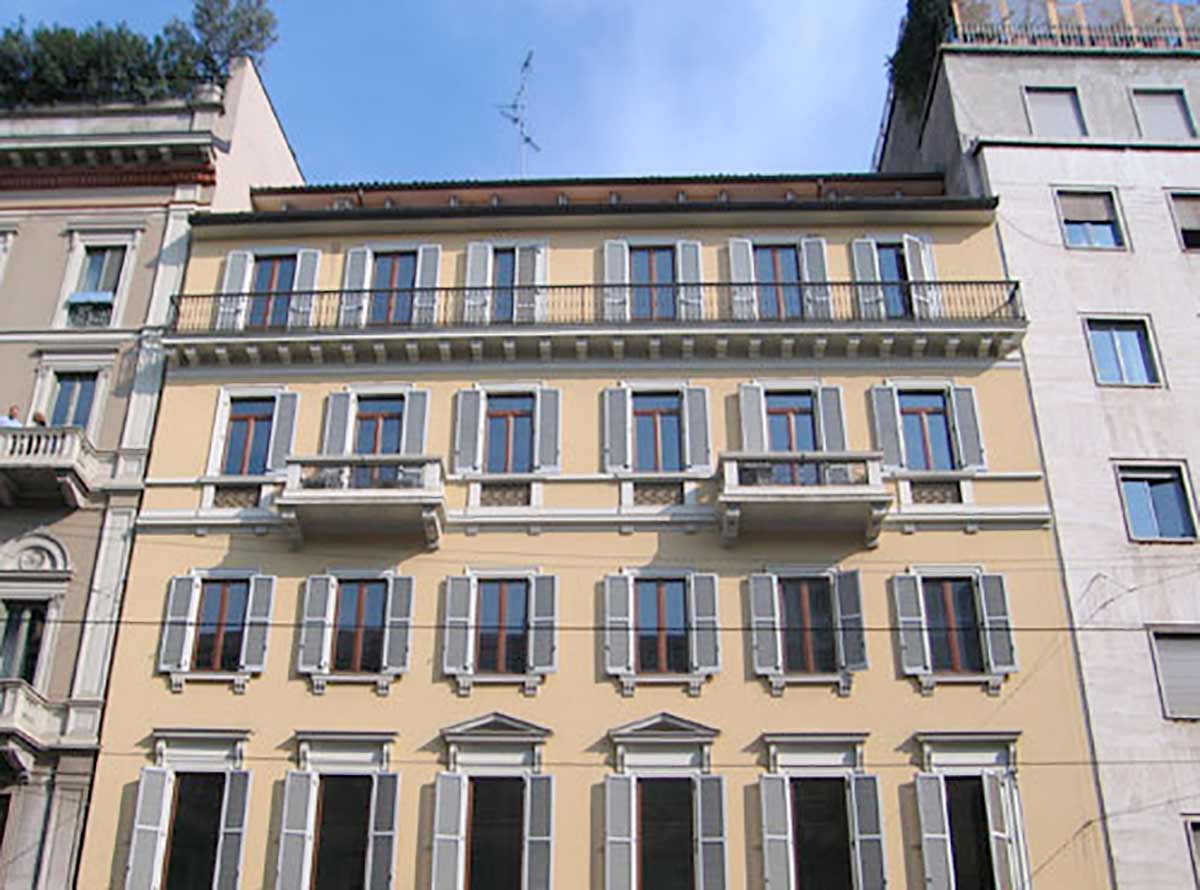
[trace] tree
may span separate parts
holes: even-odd
[[[195,0],[190,31],[180,20],[172,20],[165,31],[181,41],[188,35],[195,41],[199,75],[210,82],[223,82],[228,78],[230,62],[239,56],[247,56],[260,66],[266,51],[277,41],[277,18],[265,0]]]

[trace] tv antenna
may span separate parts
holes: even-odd
[[[533,51],[529,50],[520,68],[520,85],[511,103],[497,105],[500,114],[517,128],[518,138],[519,175],[522,179],[525,175],[526,146],[538,152],[542,149],[527,132],[527,89],[532,70]]]

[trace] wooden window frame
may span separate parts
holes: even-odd
[[[788,451],[797,451],[795,418],[806,414],[811,418],[815,445],[819,448],[820,431],[818,424],[818,396],[814,391],[776,390],[764,389],[763,396],[767,427],[767,448],[771,452],[770,433],[770,419],[772,415],[782,415],[788,417]],[[811,408],[806,412],[792,406],[781,408],[771,408],[771,396],[803,396],[809,399]],[[775,481],[779,484],[778,470],[786,468],[788,475],[787,483],[794,486],[804,484],[801,475],[801,464],[795,462],[773,465],[772,472],[776,474]]]
[[[244,326],[245,330],[269,330],[287,328],[292,298],[295,292],[295,277],[299,270],[299,254],[281,253],[279,254],[255,255],[251,272],[251,288],[255,287],[260,265],[268,265],[270,269],[270,276],[267,289],[262,291],[252,290],[246,309],[246,320]],[[286,291],[278,290],[280,269],[285,261],[292,261],[292,282]],[[256,303],[265,306],[265,312],[261,323],[255,323],[254,316]],[[273,321],[275,309],[282,298],[283,304],[283,319],[279,322]]]
[[[757,309],[762,318],[762,300],[764,293],[774,290],[774,299],[777,316],[765,316],[769,319],[787,320],[804,317],[803,276],[800,249],[797,244],[759,243],[751,243],[753,268],[756,282],[758,300]],[[780,255],[780,251],[790,251],[795,259],[796,282],[793,286],[781,281],[782,265]],[[770,254],[775,280],[770,282],[757,281],[758,259],[760,251]],[[800,297],[799,313],[794,315],[788,313],[783,291],[787,287],[795,287]]]
[[[383,668],[382,661],[379,670],[364,670],[362,664],[364,643],[368,627],[365,621],[365,607],[369,585],[381,585],[384,597],[384,613],[383,620],[378,629],[381,639],[386,634],[387,616],[388,581],[384,579],[366,578],[338,578],[334,615],[333,638],[330,665],[330,674],[379,674]],[[337,670],[338,616],[340,612],[341,599],[348,588],[352,588],[356,599],[353,652],[350,667],[344,670]]]
[[[258,426],[265,422],[273,427],[277,403],[274,395],[259,397],[239,397],[230,399],[228,416],[226,422],[225,445],[220,464],[218,468],[222,475],[233,475],[244,476],[249,475],[248,468],[252,449],[251,444]],[[229,474],[225,472],[233,439],[231,433],[235,423],[241,421],[247,421],[247,434],[245,440],[245,447],[236,473]],[[239,402],[262,401],[272,401],[270,417],[247,414],[238,415],[236,408]],[[268,435],[268,451],[270,447],[270,439],[274,432],[272,427]],[[263,473],[268,472],[269,466],[263,469]],[[268,466],[271,456],[267,454]]]
[[[413,298],[415,294],[418,257],[418,250],[394,250],[372,254],[371,298],[366,310],[366,327],[374,326],[381,327],[412,324]],[[400,265],[399,258],[406,255],[413,257],[413,284],[403,287],[398,285],[398,274]],[[380,259],[392,260],[388,284],[386,288],[377,287],[375,283]],[[386,294],[386,318],[381,321],[371,321],[373,301],[382,293]],[[396,298],[406,291],[410,296],[407,319],[395,319]]]
[[[980,637],[984,629],[982,619],[978,610],[979,578],[969,575],[934,575],[921,577],[921,596],[925,597],[926,585],[940,584],[940,592],[947,619],[945,627],[936,629],[947,636],[951,662],[950,668],[940,668],[933,664],[933,650],[932,639],[936,628],[931,627],[927,617],[925,631],[930,638],[929,651],[929,669],[935,674],[944,674],[972,676],[987,672],[987,654],[980,642],[980,652],[983,663],[980,669],[973,669],[965,666],[957,635],[961,630],[968,629]],[[961,624],[955,607],[951,584],[966,581],[972,588],[972,607],[974,611],[974,624],[969,627]]]
[[[690,660],[690,626],[688,622],[690,587],[687,577],[661,576],[634,577],[634,611],[633,620],[635,644],[635,675],[656,675],[679,676],[689,673],[687,665],[683,671],[671,670],[669,665],[668,644],[669,634],[665,624],[667,584],[681,584],[683,589],[684,637],[689,649],[688,655]],[[642,635],[642,626],[638,621],[639,610],[640,584],[655,584],[657,598],[656,609],[656,660],[659,666],[654,669],[648,669],[642,664],[640,641]]]
[[[476,615],[481,616],[485,584],[499,584],[497,637],[498,635],[496,667],[485,668],[480,664],[481,642],[483,623],[481,617],[476,621],[475,640],[476,663],[475,668],[476,673],[492,676],[523,676],[529,672],[528,661],[529,621],[531,606],[531,586],[527,578],[498,578],[486,577],[477,579],[476,588]],[[505,621],[507,610],[508,587],[511,583],[523,586],[526,600],[526,619],[523,633],[526,643],[526,666],[520,671],[511,671],[504,669],[507,645],[510,632]]]
[[[227,615],[231,585],[244,585],[247,612],[250,604],[251,578],[242,577],[212,577],[200,579],[200,589],[196,601],[196,611],[194,617],[195,630],[189,672],[212,674],[225,674],[238,671],[238,666],[228,669],[221,666],[220,662],[225,635],[229,625]],[[220,602],[215,641],[213,648],[215,666],[200,666],[197,655],[202,637],[201,628],[206,589],[211,585],[220,587]],[[244,633],[245,617],[242,627]]]
[[[835,663],[832,671],[820,671],[816,669],[815,660],[814,631],[811,618],[811,599],[817,593],[811,587],[812,582],[820,582],[826,585],[825,595],[829,598],[830,614],[836,618],[836,611],[833,599],[836,594],[831,579],[826,576],[780,576],[777,581],[778,607],[780,611],[780,630],[783,637],[781,651],[784,673],[794,675],[820,675],[838,672],[837,656],[836,625],[833,629],[835,652]],[[788,648],[786,644],[786,636],[792,629],[786,622],[786,597],[788,592],[784,587],[789,584],[799,584],[801,612],[804,625],[797,629],[803,635],[805,667],[795,667],[788,662]]]
[[[906,439],[903,420],[906,415],[914,415],[919,417],[921,430],[921,444],[927,466],[923,468],[908,468],[924,472],[950,472],[960,463],[953,435],[952,411],[946,392],[942,390],[898,390],[897,395],[897,410],[901,419],[900,432],[904,451],[907,459]],[[944,417],[947,426],[948,444],[951,460],[951,468],[935,468],[928,417],[939,413]],[[905,396],[938,396],[942,401],[940,411],[930,408],[905,408],[904,402]]]
[[[678,261],[676,245],[648,244],[644,245],[629,245],[629,320],[643,321],[675,320],[679,315],[678,294],[679,284],[677,280],[676,265]],[[656,265],[654,261],[655,256],[662,251],[670,252],[672,273],[670,282],[658,282],[655,277]],[[649,279],[646,283],[634,281],[634,257],[638,254],[648,254],[652,260],[648,263]],[[634,291],[640,288],[647,288],[651,295],[649,316],[638,316],[635,311]],[[672,312],[667,315],[659,315],[657,311],[657,301],[655,297],[658,290],[669,288],[672,293]]]
[[[516,472],[532,472],[536,466],[536,438],[537,394],[533,392],[488,392],[484,417],[484,442],[483,455],[484,473],[489,474],[510,474]],[[515,419],[528,416],[530,423],[530,444],[531,466],[529,471],[516,471],[512,468],[515,440]],[[503,469],[495,470],[487,466],[490,453],[490,421],[494,418],[503,419],[505,424],[505,455]],[[510,409],[492,409],[493,398],[525,398],[530,400],[529,411]]]
[[[631,392],[631,404],[630,408],[633,420],[633,450],[632,461],[635,472],[646,473],[680,472],[687,466],[687,456],[685,452],[684,429],[684,399],[681,391],[661,392],[649,391]],[[662,466],[663,436],[661,422],[661,417],[674,414],[678,421],[680,433],[679,440],[680,470],[664,470]],[[638,417],[652,417],[654,424],[654,466],[650,468],[637,467],[638,443]],[[661,408],[637,408],[637,400],[641,397],[660,398],[665,396],[676,399],[675,409]]]

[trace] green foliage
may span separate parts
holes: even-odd
[[[260,64],[266,51],[276,40],[276,18],[265,0],[195,0],[191,25],[176,19],[168,23],[160,34],[149,37],[133,32],[123,23],[111,26],[100,23],[83,30],[42,24],[27,32],[23,19],[0,32],[0,107],[53,104],[59,102],[142,102],[187,95],[196,84],[206,82],[225,83],[232,59],[247,55]]]
[[[922,103],[932,75],[938,48],[953,21],[949,0],[909,0],[896,51],[888,60],[889,73],[894,94],[905,112],[912,118],[920,113]]]

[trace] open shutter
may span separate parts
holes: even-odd
[[[331,575],[315,575],[306,580],[303,608],[303,624],[301,630],[297,669],[298,673],[309,674],[329,671],[337,584],[336,578]]]
[[[973,387],[956,387],[951,388],[954,423],[959,465],[964,468],[977,468],[982,469],[985,465],[984,451]]]
[[[921,675],[930,673],[931,664],[925,620],[924,606],[919,576],[911,574],[894,575],[890,580],[898,622],[902,666],[906,675]]]
[[[365,890],[392,890],[393,886],[399,781],[399,774],[383,772],[374,775],[370,819],[370,833],[365,878]]]
[[[316,773],[304,771],[288,771],[285,778],[283,809],[275,888],[308,888],[312,865],[316,807],[319,778]]]
[[[414,389],[407,393],[404,401],[403,438],[401,448],[401,454],[414,456],[424,454],[426,435],[429,395],[427,391]]]
[[[413,296],[412,321],[414,325],[428,326],[435,324],[437,316],[438,287],[441,258],[441,245],[420,245],[417,252],[417,265],[415,279],[416,289]]]
[[[677,276],[679,284],[678,314],[682,320],[701,320],[704,315],[701,261],[701,244],[696,241],[679,241],[676,246]]]
[[[636,778],[628,775],[606,775],[605,780],[605,890],[633,890],[637,887],[636,824]]]
[[[239,890],[250,787],[250,773],[246,771],[230,771],[226,773],[222,807],[221,830],[218,842],[215,875],[213,883],[214,890]]]
[[[431,890],[462,890],[464,872],[468,779],[464,774],[438,773],[435,783],[434,831],[431,876]]]
[[[793,869],[791,813],[789,779],[786,775],[766,774],[759,778],[760,805],[763,841],[763,865],[765,890],[792,890],[794,883]]]
[[[860,585],[859,572],[855,570],[835,573],[836,596],[835,600],[838,631],[838,650],[842,669],[848,671],[864,671],[868,666]]]
[[[884,290],[880,282],[880,272],[875,242],[870,239],[855,239],[852,244],[852,262],[859,306],[859,318],[866,320],[883,320],[886,316]]]
[[[302,249],[297,252],[295,277],[289,303],[288,318],[288,326],[292,328],[306,328],[311,326],[316,292],[320,258],[320,251],[313,249]]]
[[[804,305],[805,318],[823,320],[831,320],[833,316],[832,294],[827,267],[827,254],[826,239],[817,237],[803,238],[800,244],[802,262]]]
[[[886,875],[879,790],[877,777],[869,775],[853,775],[847,782],[849,794],[849,809],[852,827],[852,846],[856,879],[855,890],[884,890],[886,883]]]
[[[917,805],[922,839],[921,847],[926,890],[955,890],[951,846],[944,780],[940,774],[922,773],[916,776]]]
[[[622,322],[630,319],[630,270],[629,247],[627,241],[607,240],[604,246],[604,287],[603,320],[607,322]]]
[[[995,890],[1014,890],[1014,868],[1013,833],[1010,828],[1006,798],[1005,775],[996,771],[986,771],[983,775],[984,792]]]
[[[731,238],[729,242],[729,254],[731,289],[732,311],[734,320],[753,320],[758,318],[758,306],[754,277],[753,245],[749,239]]]
[[[372,264],[372,257],[370,249],[363,247],[356,247],[346,251],[338,322],[340,327],[347,328],[363,327],[366,319],[368,300],[367,290]]]
[[[876,448],[883,453],[883,464],[888,467],[903,467],[903,454],[898,416],[898,398],[896,388],[891,386],[876,386],[869,389],[874,426]]]
[[[464,322],[470,324],[486,324],[490,317],[492,260],[492,246],[485,242],[471,242],[467,244],[466,257],[466,290],[464,296]]]
[[[323,455],[342,455],[348,452],[350,427],[353,399],[353,394],[348,392],[336,392],[329,395],[326,400],[322,449]]]
[[[459,473],[470,473],[479,472],[481,465],[481,438],[485,395],[481,390],[472,388],[459,391],[456,396],[456,418],[454,456],[455,470]]]
[[[164,624],[159,661],[159,671],[165,673],[188,671],[190,664],[194,626],[193,619],[199,594],[199,581],[194,575],[173,577],[169,585],[166,620]]]
[[[607,674],[624,676],[634,673],[633,618],[633,580],[629,575],[616,574],[605,576],[605,661]]]
[[[749,578],[749,586],[752,626],[752,641],[755,672],[759,675],[772,677],[780,675],[783,671],[778,600],[776,589],[776,576],[772,574],[752,574]]]
[[[822,448],[826,451],[846,451],[846,438],[844,425],[840,386],[821,386],[818,391],[820,409],[821,439]]]
[[[628,387],[614,387],[603,390],[603,450],[604,471],[609,472],[627,472],[631,466],[631,395]]]
[[[989,671],[994,674],[1005,674],[1017,671],[1014,642],[1005,583],[1003,576],[998,574],[985,574],[980,577],[979,588],[980,613],[983,619],[983,640]]]
[[[413,603],[414,579],[410,576],[389,576],[388,583],[387,620],[384,637],[384,653],[383,670],[385,674],[396,674],[405,672],[409,666],[410,641]]]
[[[282,472],[286,470],[286,460],[292,450],[299,395],[297,393],[285,392],[276,396],[269,450],[268,469],[273,472]]]
[[[528,668],[531,673],[542,674],[553,672],[556,667],[556,646],[557,578],[552,575],[534,575],[532,581],[532,605],[529,611],[529,653]]]
[[[696,864],[697,890],[724,890],[726,883],[726,869],[723,776],[704,775],[693,778],[693,791],[695,810]]]
[[[763,452],[768,450],[765,398],[765,391],[762,385],[754,383],[739,384],[739,408],[741,431],[741,447],[744,452]]]
[[[275,583],[275,576],[255,575],[250,580],[250,591],[245,620],[240,661],[241,671],[253,673],[260,673],[264,671],[267,654],[269,629]]]
[[[907,234],[902,237],[914,314],[917,319],[928,319],[936,317],[938,313],[935,288],[930,283],[932,276],[927,263],[926,246],[920,238]]]
[[[125,890],[157,890],[161,878],[162,862],[171,807],[174,778],[170,770],[154,767],[144,767],[141,772],[138,788],[129,857],[126,869]]]
[[[560,436],[561,390],[554,388],[542,387],[537,390],[537,439],[536,446],[537,452],[536,469],[542,472],[555,472],[561,469]]]
[[[254,262],[253,253],[246,251],[236,250],[228,253],[225,262],[220,295],[217,302],[216,328],[223,331],[240,330],[244,326],[249,292]]]
[[[709,432],[708,409],[708,396],[707,389],[703,387],[687,387],[684,392],[685,400],[685,417],[687,444],[687,458],[688,470],[711,471],[712,463]]]
[[[474,579],[469,576],[451,576],[446,579],[444,597],[445,625],[445,638],[443,648],[443,670],[446,675],[453,676],[472,672],[473,631],[475,606]]]
[[[525,781],[524,868],[525,874],[524,890],[551,890],[552,880],[553,785],[553,777],[548,775],[528,775]]]
[[[693,673],[704,675],[716,674],[720,669],[718,580],[716,574],[694,573],[689,576],[690,586],[689,607],[690,617],[689,628],[691,664]]]
[[[542,277],[539,273],[545,266],[545,248],[540,245],[517,247],[515,272],[516,288],[514,295],[514,320],[518,323],[530,323],[544,321],[546,316],[546,293]]]

